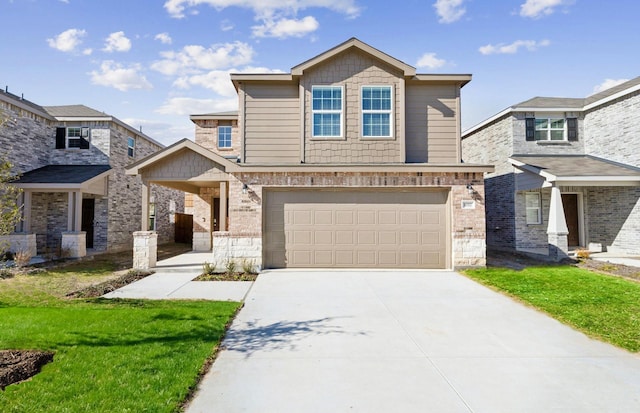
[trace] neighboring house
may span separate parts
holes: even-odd
[[[585,98],[559,98],[537,97],[515,105],[464,132],[462,137],[463,159],[467,162],[491,163],[496,166],[495,172],[486,174],[485,179],[488,248],[514,250],[562,259],[571,248],[589,248],[597,252],[602,249],[640,256],[640,152],[637,148],[640,143],[640,76],[612,88]]]
[[[28,250],[33,254],[65,252],[76,257],[86,255],[86,248],[98,251],[112,251],[125,250],[132,247],[132,232],[141,229],[140,180],[124,174],[124,166],[160,150],[164,146],[114,117],[82,105],[42,107],[5,91],[0,91],[0,114],[7,120],[0,128],[0,145],[2,156],[13,164],[15,173],[21,175],[15,184],[23,190],[20,201],[23,219],[14,233],[8,237],[11,251]],[[173,212],[183,211],[184,193],[162,187],[153,187],[155,212],[150,223],[158,232],[162,241],[171,241],[173,237]]]
[[[231,74],[231,79],[238,93],[239,111],[190,116],[196,126],[195,141],[183,140],[126,168],[128,173],[141,175],[143,181],[173,187],[193,194],[194,224],[193,247],[197,250],[213,250],[212,259],[221,267],[229,260],[249,260],[265,268],[302,267],[447,268],[485,265],[485,238],[483,173],[493,171],[492,166],[461,163],[460,138],[460,89],[471,80],[471,75],[417,74],[414,68],[354,38],[294,67],[286,74]]]

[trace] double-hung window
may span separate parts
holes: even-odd
[[[89,149],[90,129],[89,127],[57,127],[56,132],[55,149],[62,149],[71,148],[80,149]]]
[[[392,137],[392,132],[393,128],[392,121],[392,99],[393,93],[391,86],[363,86],[361,90],[362,130],[362,136],[367,138],[386,137]]]
[[[322,137],[339,138],[343,136],[343,86],[312,86],[312,137]]]
[[[218,148],[232,148],[232,126],[223,125],[218,127]]]
[[[526,192],[525,195],[526,217],[526,224],[532,225],[542,224],[541,201],[540,192]]]
[[[535,118],[535,140],[565,140],[565,118]]]
[[[135,156],[135,145],[136,143],[135,138],[131,137],[128,137],[127,140],[127,153],[129,157],[134,158]]]

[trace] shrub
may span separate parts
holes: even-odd
[[[586,249],[580,249],[576,251],[576,258],[582,261],[590,258],[590,251]]]
[[[23,250],[15,253],[14,260],[16,266],[20,268],[27,266],[30,262],[32,257],[32,255],[29,251]]]
[[[253,260],[249,260],[245,259],[242,262],[242,269],[245,274],[256,274],[257,272],[255,269],[255,264]]]
[[[232,259],[228,259],[225,265],[226,271],[227,274],[231,274],[235,273],[237,269],[237,265],[235,261]]]
[[[210,263],[206,261],[205,261],[203,265],[203,274],[208,275],[210,275],[215,274],[217,265],[216,262]]]

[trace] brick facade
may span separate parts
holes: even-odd
[[[0,128],[0,147],[7,148],[6,155],[17,173],[24,173],[48,165],[111,165],[112,172],[108,179],[106,196],[84,193],[82,198],[95,200],[93,248],[98,251],[115,251],[129,249],[133,246],[132,233],[141,229],[141,182],[139,178],[125,175],[125,167],[135,161],[160,150],[162,146],[108,115],[101,121],[60,121],[48,113],[47,109],[17,98],[13,95],[0,92],[0,114],[8,119]],[[36,234],[38,253],[57,252],[61,247],[62,233],[67,231],[68,192],[39,192],[35,189],[32,193],[31,231]],[[151,194],[156,204],[156,222],[160,242],[172,241],[174,232],[171,213],[183,211],[184,193],[152,184]],[[86,149],[55,149],[56,131],[57,127],[89,127],[90,148]],[[128,137],[132,137],[136,140],[134,157],[127,156]]]

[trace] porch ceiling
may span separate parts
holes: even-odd
[[[615,162],[605,159],[587,155],[513,155],[509,160],[513,166],[524,172],[544,178],[545,187],[554,183],[558,185],[583,186],[635,186],[640,185],[640,168]]]

